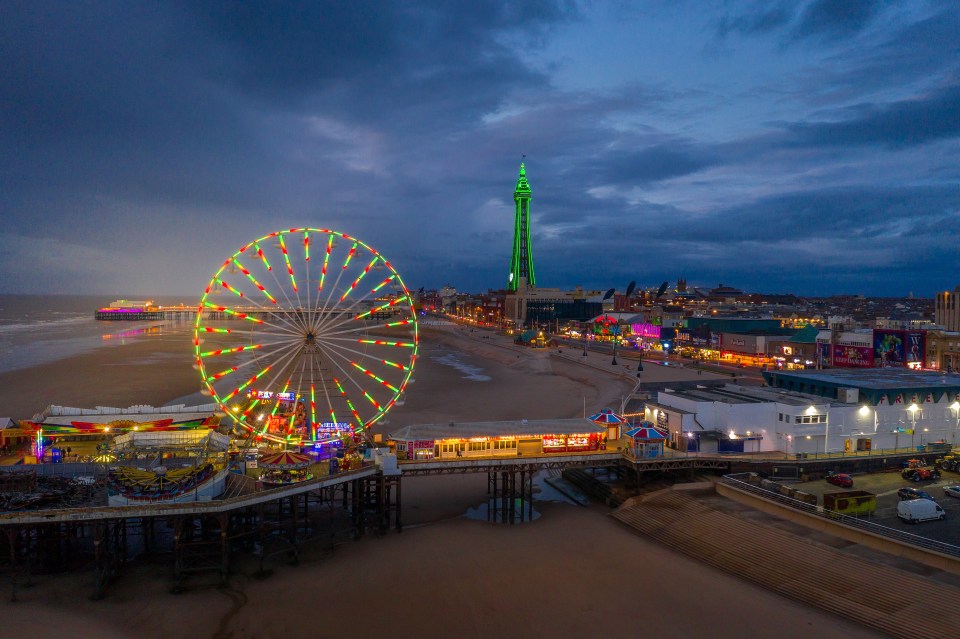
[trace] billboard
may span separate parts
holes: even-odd
[[[912,367],[925,367],[925,331],[909,331],[905,333],[905,340],[904,353],[906,365]]]
[[[631,327],[631,333],[633,336],[659,340],[661,337],[661,326],[648,323],[635,323],[630,325]]]
[[[834,344],[832,346],[832,358],[833,366],[840,367],[873,367],[874,363],[874,352],[872,347]]]
[[[905,332],[898,330],[886,330],[874,329],[873,336],[874,365],[877,367],[902,367],[905,365],[904,344]]]

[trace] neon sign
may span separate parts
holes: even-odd
[[[277,401],[292,402],[296,400],[296,394],[293,392],[282,392],[264,391],[250,390],[247,394],[248,398],[265,400],[276,399]]]

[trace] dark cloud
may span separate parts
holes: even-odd
[[[864,30],[891,3],[878,0],[812,0],[806,3],[790,1],[766,0],[761,2],[754,2],[734,9],[720,18],[716,25],[716,32],[722,39],[733,34],[745,36],[780,34],[785,36],[787,42],[808,39],[830,41],[854,35]]]
[[[717,24],[717,32],[722,38],[734,33],[744,35],[764,34],[781,29],[787,25],[793,20],[796,9],[796,3],[787,1],[766,1],[752,4],[746,12],[724,15]]]
[[[834,39],[848,36],[859,32],[864,29],[883,8],[886,3],[879,0],[813,0],[802,10],[798,23],[792,32],[796,38],[816,37]]]
[[[960,135],[960,83],[953,83],[926,94],[879,105],[860,105],[843,110],[843,115],[853,116],[834,122],[796,123],[788,126],[792,144],[824,146],[879,145],[895,148],[916,145],[945,138],[953,138]]]
[[[163,4],[6,2],[0,26],[0,149],[0,241],[10,248],[0,259],[0,281],[8,290],[111,291],[139,288],[146,294],[198,292],[222,257],[254,237],[278,228],[308,225],[336,228],[361,237],[387,254],[411,284],[481,289],[502,285],[512,238],[512,188],[524,153],[534,194],[534,251],[542,284],[604,286],[648,277],[655,283],[682,273],[756,288],[803,291],[828,281],[872,283],[929,276],[927,289],[955,285],[956,244],[958,96],[955,32],[960,16],[956,8],[884,24],[878,3],[733,2],[723,18],[705,9],[703,26],[718,25],[729,41],[767,41],[769,60],[755,55],[748,70],[715,66],[716,74],[672,65],[670,50],[655,62],[638,56],[633,77],[604,75],[619,61],[604,59],[594,70],[599,87],[558,82],[562,60],[545,57],[548,45],[566,28],[591,28],[591,3],[483,1],[472,2],[288,3],[171,3]],[[695,31],[687,8],[665,3],[655,18]],[[635,14],[637,41],[649,26]],[[816,43],[801,57],[797,38]],[[596,26],[595,42],[611,36]]]

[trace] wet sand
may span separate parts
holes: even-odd
[[[34,587],[18,592],[18,603],[0,602],[0,621],[10,636],[143,637],[380,637],[692,637],[869,638],[878,635],[836,617],[800,605],[702,565],[641,538],[605,516],[606,508],[538,502],[539,520],[509,528],[463,518],[465,511],[485,501],[486,475],[407,477],[403,491],[404,531],[340,545],[331,553],[307,545],[299,567],[273,562],[270,578],[253,579],[256,561],[240,560],[227,588],[195,588],[182,595],[170,595],[171,569],[168,564],[125,566],[103,602],[89,602],[92,574],[37,575]],[[548,351],[531,352],[454,330],[425,328],[423,348],[405,404],[391,413],[385,432],[409,423],[576,416],[613,404],[634,385],[629,376],[614,377],[607,370],[585,366]],[[98,404],[157,403],[195,391],[198,384],[186,345],[164,340],[132,343],[17,374],[24,378],[18,391],[59,403]],[[0,376],[3,400],[18,399]],[[130,360],[143,357],[153,361],[148,368]]]
[[[189,329],[179,326],[160,335],[133,338],[86,353],[29,368],[0,373],[0,414],[18,419],[29,418],[51,404],[84,408],[99,406],[125,407],[137,404],[162,405],[170,400],[199,392],[200,388],[199,374],[193,369],[193,353]]]

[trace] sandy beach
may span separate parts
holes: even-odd
[[[0,619],[12,636],[142,637],[146,638],[345,637],[360,635],[380,637],[692,637],[866,638],[879,636],[836,617],[803,606],[702,565],[637,536],[607,516],[605,507],[537,502],[538,520],[512,528],[464,518],[465,511],[484,502],[486,475],[413,477],[404,480],[404,531],[342,544],[331,553],[308,546],[298,567],[277,563],[268,579],[254,579],[255,561],[239,561],[227,589],[195,588],[181,595],[170,595],[171,571],[169,564],[134,564],[124,567],[103,601],[89,602],[91,574],[35,575],[33,588],[20,590],[17,604],[2,599]],[[383,431],[411,423],[576,416],[619,402],[634,380],[550,351],[519,350],[505,338],[488,338],[456,328],[424,328],[421,354],[405,404],[392,412]],[[159,403],[197,391],[198,382],[190,361],[189,338],[138,341],[1,377],[2,405],[33,413],[47,403],[102,404]]]
[[[50,404],[87,408],[102,406],[126,407],[135,404],[150,404],[158,406],[176,398],[196,393],[200,390],[200,377],[193,368],[193,354],[189,328],[180,325],[153,336],[139,337],[104,346],[93,351],[28,368],[0,373],[0,414],[18,419],[31,417]],[[105,327],[105,331],[116,326]]]

